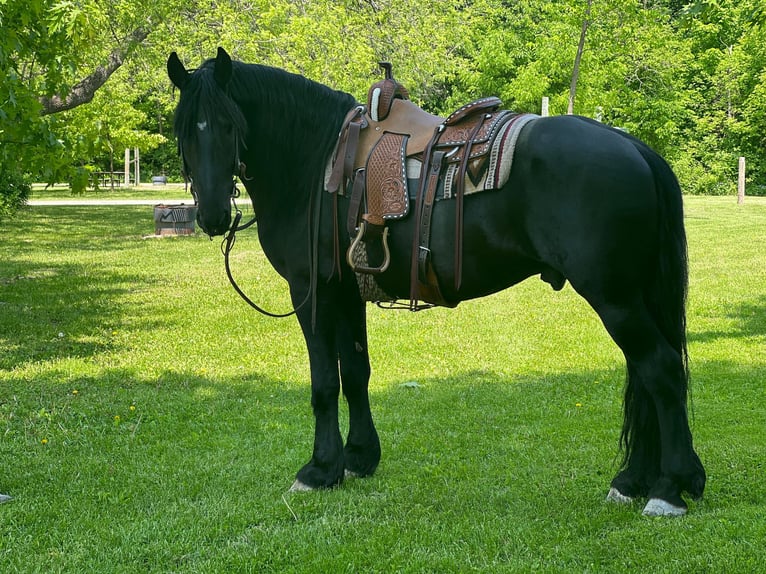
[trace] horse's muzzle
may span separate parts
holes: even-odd
[[[230,210],[217,211],[213,213],[205,211],[198,206],[197,217],[197,222],[202,231],[211,237],[223,235],[228,231],[231,225],[231,214]]]

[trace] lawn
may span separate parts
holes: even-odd
[[[111,188],[102,186],[98,189],[89,188],[79,194],[73,194],[68,186],[64,185],[47,186],[40,184],[33,185],[31,200],[96,200],[105,199],[109,200],[136,199],[174,199],[190,201],[192,196],[183,184],[175,183],[169,183],[164,185],[141,184],[140,186],[120,187]]]
[[[309,458],[313,433],[307,360],[296,320],[263,318],[238,299],[226,280],[219,243],[202,236],[155,239],[151,206],[31,207],[3,226],[0,247],[0,491],[15,497],[0,507],[0,570],[4,572],[668,572],[754,572],[766,564],[766,464],[766,200],[687,197],[686,205],[691,265],[689,324],[695,442],[709,475],[706,495],[681,519],[642,518],[640,505],[623,507],[603,502],[617,465],[624,368],[621,355],[590,308],[568,286],[557,294],[537,278],[485,299],[416,314],[368,308],[373,373],[371,400],[383,447],[383,461],[373,478],[349,480],[337,490],[289,494],[295,471]],[[285,284],[268,265],[252,232],[240,233],[231,264],[238,280],[256,301],[277,312],[290,309]]]

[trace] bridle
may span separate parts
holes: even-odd
[[[285,318],[297,313],[309,301],[314,287],[310,287],[304,300],[290,312],[284,313],[275,313],[265,310],[249,298],[238,285],[232,274],[230,266],[230,254],[236,241],[236,233],[252,226],[257,220],[257,214],[244,224],[240,225],[243,213],[235,201],[242,195],[237,185],[237,176],[243,182],[253,180],[246,175],[247,165],[240,159],[239,150],[239,139],[236,137],[234,167],[232,177],[232,188],[230,194],[230,200],[235,212],[235,216],[229,229],[224,236],[221,246],[227,276],[233,288],[248,305],[263,315],[274,318]],[[194,189],[193,178],[188,166],[179,140],[179,154],[182,160],[183,177],[194,200],[195,206],[199,204],[198,197]]]

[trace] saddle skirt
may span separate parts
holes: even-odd
[[[522,129],[529,122],[539,117],[534,114],[517,114],[508,112],[501,116],[497,129],[493,131],[487,139],[485,147],[470,154],[478,158],[469,161],[464,180],[464,194],[466,195],[503,187],[509,179],[517,140]],[[435,199],[450,199],[455,197],[456,179],[460,165],[456,162],[448,162],[443,174],[443,187]],[[408,158],[407,165],[407,172],[410,177],[418,178],[422,164],[418,157]]]

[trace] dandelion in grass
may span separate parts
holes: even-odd
[[[136,410],[136,406],[134,405],[130,405],[129,409],[132,413],[133,412]]]
[[[578,402],[574,405],[578,408],[581,408],[582,407],[582,403]]]
[[[48,440],[47,438],[43,438],[42,440],[41,438],[41,443],[42,445],[46,445],[48,444]]]
[[[115,415],[114,418],[114,425],[117,426],[120,424],[121,420],[121,416],[119,415]]]
[[[72,395],[78,396],[79,392],[77,389],[73,389],[72,391]]]

